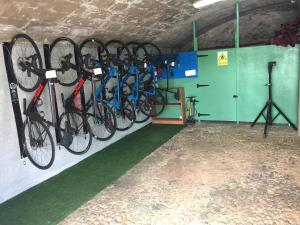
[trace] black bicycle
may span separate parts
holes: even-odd
[[[72,95],[64,102],[65,110],[60,117],[59,122],[46,120],[42,114],[38,112],[37,107],[41,96],[46,86],[50,80],[46,78],[46,70],[42,68],[41,56],[38,48],[34,41],[27,35],[23,34],[18,34],[11,40],[11,62],[13,71],[20,88],[27,90],[36,90],[32,99],[27,107],[26,101],[23,102],[24,106],[24,114],[26,117],[23,126],[23,135],[22,140],[24,147],[25,154],[33,164],[40,169],[48,169],[53,163],[55,156],[55,146],[52,135],[49,128],[52,126],[58,131],[58,136],[60,140],[58,144],[63,146],[70,152],[74,154],[83,154],[89,150],[92,140],[92,136],[90,127],[83,113],[73,106],[74,95],[78,92],[83,84],[79,82]],[[71,62],[75,55],[72,54],[60,59],[64,66],[56,71],[63,73],[69,70],[68,68],[72,68],[76,70],[76,65]],[[78,51],[75,46],[73,51]],[[78,80],[81,78],[75,78]]]

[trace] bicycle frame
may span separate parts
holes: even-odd
[[[103,101],[104,102],[111,107],[116,109],[119,110],[122,108],[121,93],[122,81],[120,81],[119,73],[119,69],[117,67],[111,66],[108,69],[108,76],[104,79],[101,80],[101,84],[96,88],[95,93],[92,93],[93,97],[93,104],[95,104],[95,100],[97,102]],[[115,76],[117,80],[117,85],[113,94],[113,96],[114,96],[112,100],[108,100],[101,96],[101,95],[104,91],[106,86],[110,79],[114,77]]]
[[[24,114],[29,117],[33,117],[42,121],[48,125],[55,127],[57,129],[62,130],[57,126],[56,122],[50,121],[48,121],[41,116],[37,113],[35,111],[35,107],[46,86],[50,81],[45,76],[46,70],[43,69],[43,70],[35,68],[31,65],[23,65],[27,67],[25,69],[35,74],[40,78],[40,82],[36,91],[35,92],[33,97],[27,108],[26,107],[26,101],[24,104]],[[66,100],[64,106],[66,113],[73,111],[79,111],[79,110],[72,106],[72,104],[75,98],[86,81],[90,75],[91,74],[86,71],[82,70],[82,76],[78,82],[70,97]],[[69,64],[70,68],[76,68],[77,70],[77,66],[70,63]],[[60,71],[63,69],[59,69],[55,71]],[[53,82],[56,79],[52,79]]]
[[[120,84],[121,87],[123,88],[127,81],[131,76],[135,76],[135,81],[133,89],[132,87],[132,91],[131,95],[128,96],[128,99],[133,103],[135,107],[139,98],[139,90],[140,82],[139,75],[139,71],[137,67],[133,65],[132,64],[128,72],[122,80]]]
[[[153,80],[152,86],[150,91],[143,90],[143,93],[147,96],[155,96],[156,94],[156,83],[157,79],[156,72],[156,67],[154,65],[150,64],[151,65],[147,66],[146,70],[143,74],[139,79],[139,83],[142,83],[144,79],[147,75],[148,74],[150,74],[151,77],[149,78]]]

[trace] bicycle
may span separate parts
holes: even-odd
[[[24,151],[33,165],[40,169],[48,169],[53,164],[55,156],[55,148],[53,138],[49,128],[52,127],[59,131],[58,135],[61,142],[59,144],[65,147],[70,152],[74,154],[84,154],[90,147],[92,139],[90,128],[81,112],[74,108],[71,103],[82,82],[80,82],[70,98],[68,98],[68,104],[65,105],[65,111],[60,117],[59,121],[49,121],[37,112],[37,104],[45,88],[49,81],[46,77],[46,70],[39,65],[39,61],[41,60],[41,56],[37,46],[33,40],[27,34],[18,34],[12,38],[10,51],[11,53],[11,61],[13,71],[18,83],[23,82],[19,73],[23,74],[26,73],[29,80],[33,77],[34,79],[33,83],[38,80],[37,88],[27,108],[26,101],[23,102],[24,106],[24,110],[25,120],[23,124],[23,129],[22,142],[24,146]],[[64,65],[71,65],[75,67],[70,61],[71,57],[66,57],[61,60],[64,61]],[[60,69],[56,69],[63,72],[64,68]],[[79,149],[75,149],[75,147],[82,147]],[[33,90],[33,86],[29,88]],[[74,144],[75,140],[77,144]]]
[[[136,119],[135,120],[136,123],[142,123],[148,120],[150,117],[151,106],[146,95],[141,91],[140,86],[141,82],[144,77],[142,72],[146,66],[146,63],[138,58],[142,56],[143,59],[147,53],[145,48],[140,48],[138,43],[134,42],[126,43],[127,48],[131,51],[132,59],[131,58],[132,63],[130,66],[128,71],[122,80],[121,85],[124,94],[128,96],[128,98],[134,106]],[[138,53],[137,49],[141,49],[142,53]]]
[[[162,55],[160,50],[157,46],[152,43],[145,42],[145,43],[140,44],[136,50],[138,53],[141,48],[145,53],[144,57],[140,58],[138,55],[137,59],[140,63],[141,61],[144,66],[141,72],[140,77],[139,83],[140,83],[139,89],[141,93],[142,93],[146,96],[147,100],[151,106],[149,116],[156,117],[161,114],[164,110],[167,100],[166,95],[163,96],[164,90],[158,87],[157,82],[161,72],[162,62]]]
[[[85,67],[90,70],[99,70],[98,75],[90,77],[91,85],[91,96],[88,101],[86,105],[86,109],[89,123],[91,127],[94,137],[99,140],[104,141],[108,140],[114,136],[116,129],[116,118],[110,106],[109,106],[103,101],[98,101],[96,97],[102,95],[104,99],[105,95],[105,88],[108,82],[109,52],[101,41],[95,38],[89,38],[80,43],[80,51],[83,58],[84,64]],[[100,85],[97,89],[96,86],[100,81]]]
[[[90,49],[90,53],[85,55],[89,57],[88,62],[90,68],[94,68],[99,66],[104,65],[104,76],[102,76],[101,82],[99,86],[93,92],[94,99],[90,102],[95,102],[103,104],[108,106],[113,112],[115,117],[116,122],[114,127],[111,127],[111,129],[115,129],[121,131],[128,130],[133,124],[135,120],[134,111],[133,105],[123,93],[121,90],[121,83],[120,74],[125,74],[127,64],[124,63],[129,55],[127,50],[124,46],[122,42],[114,40],[107,43],[103,46],[102,42],[94,38],[88,41],[100,46]],[[106,52],[106,56],[104,61],[100,53],[104,51]],[[123,55],[123,60],[121,57],[125,50],[128,54]],[[101,50],[100,45],[105,50]],[[86,48],[83,45],[81,49]],[[111,49],[108,52],[108,46]],[[112,53],[110,52],[116,50]]]
[[[101,100],[107,103],[107,104],[111,106],[117,119],[117,125],[116,129],[120,131],[124,131],[127,130],[132,127],[135,121],[135,112],[134,107],[131,101],[130,102],[127,96],[123,94],[122,87],[122,82],[118,68],[114,67],[110,67],[109,70],[109,81],[115,78],[116,82],[109,92],[113,94],[113,98],[103,99]],[[96,96],[101,99],[101,96]]]

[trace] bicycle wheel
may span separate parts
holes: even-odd
[[[94,113],[88,113],[88,122],[91,128],[92,133],[96,139],[103,141],[106,141],[110,139],[114,136],[116,129],[116,124],[117,124],[115,115],[112,110],[107,104],[103,102],[99,102],[96,106],[95,111]]]
[[[147,51],[147,52],[149,59],[150,62],[155,65],[160,65],[162,62],[162,55],[161,51],[158,46],[154,44],[149,42],[146,42],[141,44]]]
[[[92,141],[92,134],[90,126],[85,117],[81,113],[77,112],[73,111],[75,112],[64,112],[60,117],[59,122],[58,124],[60,129],[59,136],[62,143],[69,143],[67,144],[63,144],[64,147],[70,152],[74,154],[79,155],[84,153],[88,151],[91,145]]]
[[[156,90],[156,95],[150,97],[151,113],[151,117],[156,117],[161,114],[164,110],[166,103],[166,99],[161,90],[157,89]]]
[[[105,46],[108,50],[110,54],[110,59],[113,60],[118,60],[123,62],[124,71],[125,70],[127,70],[130,66],[132,61],[131,59],[131,55],[130,51],[124,43],[118,40],[111,40],[105,44]]]
[[[120,131],[124,131],[130,129],[133,125],[135,121],[135,112],[133,104],[126,98],[124,99],[123,97],[122,102],[122,106],[120,110],[116,110],[115,107],[113,110],[116,117],[117,124],[116,129]]]
[[[149,100],[145,94],[141,93],[140,93],[136,108],[135,109],[135,114],[136,118],[135,122],[138,123],[142,123],[146,121],[150,118],[151,112],[151,105],[149,101]]]
[[[150,62],[150,56],[146,48],[143,44],[141,44],[137,46],[135,50],[134,59],[140,71],[144,72],[145,69],[149,66]]]
[[[105,66],[109,65],[109,53],[107,49],[103,43],[99,40],[95,38],[88,38],[81,43],[79,48],[84,61],[85,61],[84,58],[88,56],[90,57],[90,61],[95,60],[97,60],[101,65]],[[95,66],[91,65],[94,63],[92,62],[88,62],[89,64],[88,68],[95,68]]]
[[[16,82],[22,90],[27,91],[25,92],[30,92],[34,91],[37,87],[40,81],[39,77],[30,70],[30,68],[43,69],[42,59],[38,48],[34,41],[26,34],[18,34],[12,38],[11,45],[11,56],[10,54],[11,59],[14,78]]]
[[[130,52],[132,56],[134,56],[137,48],[140,44],[141,43],[135,42],[128,42],[130,43],[126,43],[126,45],[125,45],[128,49]]]
[[[64,37],[60,37],[53,42],[50,47],[50,62],[51,68],[57,70],[57,79],[60,84],[64,86],[72,86],[77,83],[80,78],[79,73],[78,75],[79,66],[81,62],[80,53],[77,44],[73,40]]]
[[[52,136],[47,126],[42,122],[38,120],[27,118],[23,125],[23,141],[25,149],[24,150],[26,155],[33,165],[40,169],[44,170],[50,168],[53,163],[55,156],[55,148]]]

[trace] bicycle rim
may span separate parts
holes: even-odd
[[[151,106],[152,110],[151,111],[151,115],[152,117],[156,117],[161,114],[164,110],[166,102],[165,96],[163,95],[161,91],[157,90],[156,89],[156,94],[155,96],[151,96]]]
[[[144,94],[140,94],[137,105],[135,109],[136,120],[134,121],[137,123],[142,123],[146,121],[150,118],[151,110],[151,106],[148,99]]]
[[[60,132],[59,131],[61,141],[65,134],[66,135],[70,135],[71,134],[66,134],[67,130],[66,126],[69,122],[70,125],[72,138],[72,143],[68,146],[64,146],[68,151],[74,154],[79,155],[84,153],[88,151],[91,145],[92,140],[92,136],[91,129],[88,122],[82,114],[78,112],[71,112],[67,113],[63,113],[60,118],[59,122]]]
[[[25,151],[26,155],[33,165],[40,169],[48,169],[53,163],[55,156],[55,148],[52,136],[49,130],[44,123],[37,120],[31,119],[27,119],[24,124],[23,131],[23,141],[25,145]]]
[[[99,40],[95,38],[88,38],[83,41],[80,46],[80,51],[83,58],[87,56],[88,54],[91,58],[91,60],[95,60],[99,61],[100,64],[104,65],[108,65],[109,59],[109,53],[107,49],[103,43]]]
[[[91,128],[91,130],[95,138],[99,140],[104,141],[111,139],[114,135],[116,130],[116,119],[114,114],[111,108],[109,107],[104,103],[99,103],[96,105],[95,112],[93,113],[89,113],[88,116],[88,122]]]
[[[70,64],[76,65],[77,67],[80,62],[81,62],[79,49],[75,42],[68,38],[62,37],[60,37],[53,42],[50,47],[50,64],[52,69],[56,69],[57,71],[57,79],[60,84],[64,86],[72,86],[77,83],[80,78],[80,77],[77,72],[77,69],[73,68],[71,68]]]
[[[16,81],[21,89],[27,92],[31,92],[35,90],[39,83],[39,77],[35,74],[26,68],[29,64],[31,67],[35,67],[38,69],[42,69],[43,65],[41,56],[38,48],[34,41],[26,34],[19,34],[14,36],[11,42],[11,53],[10,57],[11,57],[12,66],[14,77]]]
[[[117,127],[116,129],[120,131],[124,131],[127,130],[132,127],[132,126],[135,121],[135,113],[133,104],[127,99],[123,102],[122,107],[120,110],[114,110],[117,122]]]

